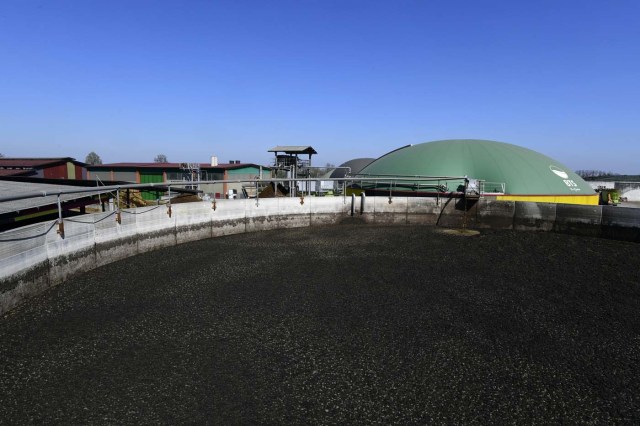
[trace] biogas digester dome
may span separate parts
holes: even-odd
[[[470,179],[476,179],[497,184],[504,184],[502,194],[495,194],[496,198],[503,200],[548,202],[598,205],[598,197],[594,190],[579,176],[568,168],[555,160],[532,150],[506,143],[484,140],[443,140],[407,146],[391,152],[379,158],[360,171],[359,176],[367,177],[386,176],[466,176]]]

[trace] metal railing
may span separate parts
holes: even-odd
[[[177,188],[205,184],[209,185],[218,184],[250,184],[256,188],[263,187],[271,183],[281,183],[295,191],[297,182],[311,182],[328,181],[337,183],[344,188],[351,187],[355,189],[374,189],[402,191],[427,192],[431,190],[435,192],[462,192],[467,176],[437,176],[433,177],[423,176],[379,176],[373,177],[357,176],[342,178],[267,178],[219,180],[181,181],[135,184],[121,184],[117,185],[89,187],[43,191],[36,191],[0,197],[0,203],[25,199],[73,194],[82,194],[97,195],[107,193],[118,196],[121,190],[153,190],[170,193],[172,187]],[[505,193],[505,183],[497,182],[480,181],[481,193]]]
[[[282,178],[219,180],[213,180],[170,182],[135,184],[127,184],[66,189],[59,189],[47,191],[37,191],[0,197],[0,203],[42,197],[55,196],[58,213],[59,234],[64,235],[63,209],[62,205],[65,200],[60,197],[74,194],[81,198],[88,196],[97,196],[108,193],[115,196],[114,209],[119,222],[121,212],[120,195],[122,190],[154,190],[169,193],[169,199],[165,203],[171,211],[170,201],[171,189],[204,184],[212,185],[217,184],[247,184],[255,187],[255,195],[256,205],[259,205],[259,189],[273,183],[276,187],[280,184],[288,188],[290,197],[311,195],[297,189],[297,182],[313,182],[330,181],[336,184],[346,203],[347,189],[351,188],[356,191],[361,190],[379,190],[389,194],[390,200],[394,193],[411,191],[422,193],[433,192],[437,194],[459,192],[460,183],[464,184],[466,177],[460,176],[437,176],[433,177],[421,176],[384,177],[380,176],[373,177],[359,176],[357,177],[335,178]]]
[[[506,183],[502,182],[479,181],[480,187],[480,194],[505,194]]]

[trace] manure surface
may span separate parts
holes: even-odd
[[[640,417],[640,244],[545,233],[488,232],[469,238],[446,235],[431,227],[344,225],[245,234],[190,243],[126,259],[78,276],[17,308],[0,319],[0,423],[323,423],[487,423],[639,423]]]

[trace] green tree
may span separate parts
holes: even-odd
[[[158,154],[154,159],[154,162],[157,163],[168,163],[168,160],[166,155],[162,154]]]
[[[96,153],[92,151],[87,155],[85,159],[85,163],[89,165],[101,165],[102,161],[99,155]]]

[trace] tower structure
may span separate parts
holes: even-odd
[[[296,189],[295,180],[297,178],[309,177],[309,169],[311,166],[311,158],[313,154],[317,154],[316,150],[310,146],[277,146],[267,151],[275,153],[275,157],[273,165],[276,173],[276,177],[284,177],[291,180],[288,187],[290,196],[295,196]],[[307,159],[301,158],[302,155],[308,155]]]
[[[200,180],[201,175],[200,170],[201,166],[200,163],[180,163],[180,167],[183,177],[183,181],[192,182],[196,182]],[[186,188],[191,189],[199,189],[199,184],[190,185],[186,186]]]

